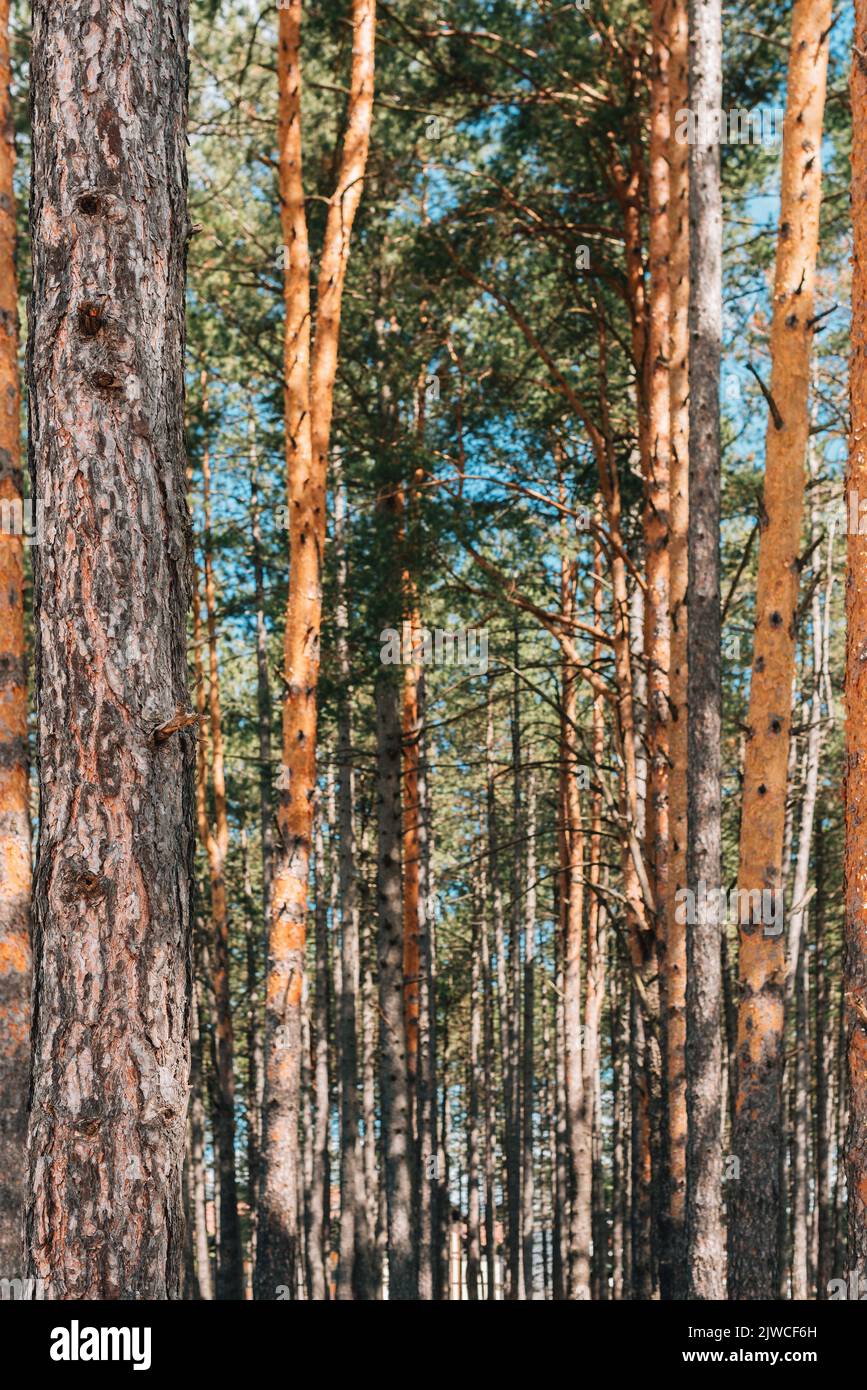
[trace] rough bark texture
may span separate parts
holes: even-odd
[[[670,849],[665,948],[666,1066],[669,1179],[669,1235],[672,1265],[672,1297],[686,1296],[686,1157],[687,1135],[686,1082],[686,925],[676,920],[677,893],[687,886],[687,784],[688,728],[687,700],[689,397],[689,157],[688,146],[677,142],[672,131],[669,142],[670,362],[669,378],[671,430],[669,544],[670,655],[669,810]],[[671,113],[686,109],[688,101],[688,29],[686,0],[672,0],[668,12],[670,57],[669,78]]]
[[[301,0],[279,10],[278,62],[281,222],[288,261],[284,284],[285,317],[284,340],[285,425],[290,533],[290,566],[284,649],[283,749],[277,801],[278,840],[273,874],[266,1008],[266,1067],[262,1189],[256,1279],[257,1298],[273,1298],[280,1283],[296,1289],[298,1261],[298,1135],[303,967],[316,769],[317,702],[322,604],[322,562],[325,543],[327,468],[343,294],[353,222],[361,199],[373,108],[375,0],[352,0],[353,49],[348,110],[334,193],[330,199],[318,272],[315,341],[311,352],[310,256],[302,174],[301,90]]]
[[[846,820],[845,875],[846,909],[844,998],[846,1013],[849,1086],[849,1122],[845,1150],[849,1205],[849,1269],[867,1275],[867,717],[867,537],[850,532],[848,536],[846,686]],[[852,287],[852,346],[850,362],[850,398],[851,426],[847,486],[849,495],[867,496],[867,133],[863,119],[867,106],[867,64],[861,56],[867,48],[867,2],[856,0],[850,92],[853,113],[852,180],[853,264]]]
[[[670,128],[667,11],[669,0],[653,0],[649,185],[649,253],[650,287],[645,375],[649,437],[646,459],[644,529],[646,578],[644,639],[647,668],[648,782],[646,849],[655,913],[656,951],[660,1006],[658,1021],[662,1068],[667,1067],[667,1018],[665,1006],[665,958],[670,846],[669,799],[670,552],[669,545],[670,471],[670,409],[669,376],[670,348],[669,181],[668,150]],[[663,1298],[669,1295],[673,1272],[669,1219],[667,1136],[662,1125],[654,1182],[654,1198],[658,1202],[659,1274]]]
[[[766,891],[782,894],[787,781],[806,453],[809,425],[808,394],[821,183],[821,145],[831,11],[831,0],[797,0],[793,13],[783,145],[781,201],[771,332],[772,373],[770,390],[775,406],[768,419],[762,522],[758,566],[754,644],[744,768],[739,873],[740,932],[736,1110],[732,1149],[741,1159],[741,1177],[732,1187],[729,1288],[734,1298],[773,1298],[777,1281],[778,1150],[780,1141],[786,944],[783,932],[768,929],[746,895]]]
[[[721,819],[720,756],[721,718],[720,593],[720,483],[719,382],[721,322],[721,213],[718,144],[697,142],[689,147],[690,265],[689,463],[688,796],[687,882],[697,895],[696,921],[687,930],[687,1094],[690,1122],[687,1163],[687,1230],[690,1297],[702,1299],[723,1298],[725,1255],[722,1222],[722,1114],[720,921],[713,897],[698,898],[698,885],[705,884],[711,895],[721,884]],[[716,110],[721,108],[721,24],[719,0],[690,0],[690,108]]]
[[[159,732],[187,704],[185,627],[189,596],[189,546],[183,451],[184,266],[188,225],[185,160],[187,4],[182,0],[112,6],[38,1],[33,8],[33,164],[31,222],[34,261],[28,361],[32,492],[45,502],[44,531],[34,554],[40,773],[40,835],[34,887],[35,1010],[30,1127],[30,1182],[26,1218],[31,1276],[44,1280],[47,1298],[177,1298],[183,1259],[182,1173],[189,1069],[190,906],[193,848],[193,740],[188,728]]]
[[[23,601],[22,538],[4,527],[0,540],[0,1275],[11,1279],[23,1275],[23,1207],[26,1167],[25,1146],[30,1017],[30,840],[27,735],[27,688]],[[18,320],[13,179],[15,151],[10,91],[9,0],[0,0],[0,502],[13,518],[22,499],[18,362]]]

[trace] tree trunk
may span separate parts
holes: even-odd
[[[378,835],[377,890],[379,925],[379,1006],[381,1021],[380,1058],[380,1091],[388,1228],[389,1301],[416,1299],[416,1272],[413,1246],[410,1101],[403,1001],[403,920],[401,896],[400,735],[397,689],[385,669],[378,676],[376,686],[377,755],[377,821]]]
[[[214,972],[215,1022],[218,1070],[214,1100],[216,1142],[220,1176],[220,1238],[217,1266],[217,1300],[240,1300],[243,1296],[243,1264],[237,1200],[235,1124],[234,1034],[230,992],[229,955],[229,919],[226,883],[226,864],[229,842],[216,610],[216,583],[212,553],[210,448],[206,437],[202,457],[204,532],[203,545],[208,657],[208,693],[211,771],[215,821],[205,820],[205,844],[209,865]],[[204,369],[201,374],[205,427],[207,431],[208,407],[207,377]]]
[[[645,841],[655,913],[654,923],[659,1003],[657,1018],[661,1067],[667,1076],[667,969],[666,958],[670,840],[669,814],[670,662],[670,391],[669,384],[670,338],[669,145],[670,123],[669,96],[668,0],[653,0],[649,183],[649,252],[650,286],[644,386],[646,393],[649,438],[645,461],[643,530],[645,545],[646,583],[644,625],[644,651],[647,668],[647,720],[648,788]],[[654,1191],[661,1297],[670,1297],[674,1268],[669,1219],[670,1204],[665,1089],[660,1083],[655,1151]]]
[[[337,658],[340,680],[338,712],[338,783],[339,853],[338,866],[342,935],[341,987],[339,999],[339,1054],[341,1070],[340,1235],[337,1295],[341,1300],[373,1298],[371,1254],[359,1131],[358,1004],[360,993],[359,923],[355,831],[353,812],[356,782],[353,764],[349,642],[348,569],[348,516],[345,487],[337,467],[335,471],[335,544],[338,593],[335,619]]]
[[[534,1053],[536,889],[537,862],[536,841],[536,771],[531,765],[527,779],[526,825],[527,829],[526,862],[523,1005],[523,1040],[522,1161],[521,1193],[522,1213],[522,1252],[524,1295],[527,1301],[533,1300],[534,1288],[533,1268],[535,1243],[534,1174],[534,1097],[535,1063]]]
[[[688,791],[687,881],[696,898],[695,922],[687,932],[687,1094],[690,1119],[687,1160],[687,1224],[689,1296],[695,1299],[721,1299],[724,1293],[724,1243],[722,1221],[722,1117],[720,916],[717,905],[721,876],[721,809],[720,754],[721,726],[720,491],[719,380],[721,320],[721,212],[718,146],[699,123],[699,139],[689,147],[690,263],[689,466]],[[690,0],[690,109],[701,112],[721,109],[721,21],[719,0]]]
[[[734,1298],[757,1299],[774,1297],[777,1281],[778,1150],[781,1136],[781,1086],[784,1031],[785,936],[782,930],[768,931],[752,897],[762,892],[782,897],[783,851],[795,647],[806,450],[809,427],[808,394],[821,183],[821,151],[831,0],[796,0],[793,13],[783,145],[781,203],[771,331],[771,414],[768,422],[753,657],[744,769],[739,871],[740,985],[737,1055],[737,1099],[733,1149],[742,1159],[742,1177],[732,1186],[729,1287]]]
[[[317,707],[322,599],[322,559],[325,545],[327,468],[343,293],[353,224],[362,193],[373,108],[375,0],[352,0],[353,43],[348,112],[335,189],[329,203],[318,277],[315,340],[311,356],[310,257],[302,175],[301,90],[301,0],[279,10],[278,66],[281,221],[288,261],[284,282],[285,425],[289,516],[289,581],[284,648],[283,747],[277,811],[278,840],[273,877],[266,1005],[266,1068],[262,1190],[256,1280],[257,1298],[272,1298],[277,1284],[296,1289],[298,1264],[298,1137],[302,985],[316,764]]]
[[[13,180],[15,149],[10,87],[9,0],[0,0],[0,394],[5,405],[0,414],[0,507],[4,510],[0,538],[0,787],[0,1016],[3,1020],[3,1036],[0,1045],[0,1269],[8,1279],[23,1276],[23,1210],[26,1168],[26,1110],[29,1064],[31,946],[30,941],[30,844],[26,650],[24,624],[22,541],[16,519],[23,497],[20,452],[20,404],[18,362],[18,312],[15,258],[16,232]],[[7,529],[7,515],[11,514],[14,524]]]
[[[664,964],[665,980],[669,1204],[669,1246],[671,1261],[671,1297],[687,1297],[686,1212],[687,1109],[686,1104],[686,993],[687,967],[686,924],[677,920],[678,891],[687,888],[687,771],[688,749],[687,678],[689,463],[689,146],[677,142],[672,132],[669,142],[670,338],[669,382],[671,425],[669,547],[670,646],[669,819],[670,847]],[[675,114],[688,105],[688,21],[686,0],[671,0],[668,12],[670,111]]]
[[[479,1301],[481,1272],[480,1137],[480,1078],[482,1069],[481,920],[485,910],[485,900],[481,891],[474,895],[471,944],[470,983],[470,1023],[467,1080],[467,1253],[466,1272],[467,1296],[469,1301]]]
[[[190,1146],[189,1161],[191,1188],[191,1216],[193,1223],[193,1241],[199,1298],[209,1301],[213,1298],[213,1284],[207,1227],[206,1176],[205,1150],[206,1130],[202,1044],[198,1000],[198,986],[194,983],[192,994],[191,1034],[190,1105]]]
[[[848,537],[846,676],[846,787],[844,1007],[846,1014],[849,1091],[849,1120],[845,1154],[849,1202],[848,1265],[863,1279],[867,1271],[867,900],[863,886],[867,877],[867,665],[862,658],[867,644],[867,537],[850,530]],[[848,497],[867,498],[867,137],[862,116],[867,108],[867,67],[861,55],[867,47],[867,3],[856,0],[850,92],[853,114],[852,182],[851,189],[853,234],[852,315],[850,373],[850,433],[847,483]]]
[[[45,531],[34,553],[40,765],[40,832],[34,891],[35,999],[27,1234],[31,1276],[42,1279],[48,1299],[178,1298],[183,1260],[182,1179],[189,1065],[190,895],[193,867],[193,741],[188,726],[185,637],[190,561],[183,450],[184,259],[188,228],[185,169],[187,5],[162,0],[118,14],[38,1],[33,5],[33,166],[31,224],[34,264],[28,359],[32,490],[45,504]]]

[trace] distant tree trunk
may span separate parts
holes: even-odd
[[[360,940],[362,984],[361,997],[361,1037],[362,1109],[364,1129],[363,1152],[363,1174],[371,1259],[371,1297],[381,1301],[383,1295],[383,1259],[387,1237],[385,1215],[384,1183],[378,1181],[377,1158],[376,1093],[377,1030],[374,974],[377,946],[377,928],[368,909],[367,881],[363,869],[360,875],[361,895],[360,922],[370,923]],[[367,862],[366,840],[368,831],[363,827],[359,844],[361,863]]]
[[[564,658],[561,682],[560,787],[559,805],[560,881],[559,885],[563,960],[564,1071],[567,1135],[569,1148],[571,1193],[568,1272],[569,1297],[578,1300],[590,1300],[591,1185],[592,1161],[584,1080],[583,1057],[582,966],[585,868],[584,859],[584,828],[579,788],[576,675],[574,667]],[[564,580],[562,605],[568,617],[573,605]]]
[[[335,552],[337,572],[336,651],[340,680],[338,712],[338,784],[339,852],[338,865],[342,936],[341,989],[339,1000],[339,1055],[341,1068],[340,1235],[337,1295],[341,1300],[374,1298],[370,1242],[359,1130],[358,1004],[361,986],[354,804],[356,782],[353,763],[349,641],[348,569],[348,514],[345,487],[339,467],[335,469]]]
[[[3,1020],[3,1036],[0,1045],[0,1270],[9,1279],[23,1276],[23,1209],[26,1173],[26,1109],[29,1065],[30,995],[30,845],[26,651],[24,625],[22,540],[12,532],[0,535],[0,770],[0,1016]],[[23,497],[20,452],[20,401],[18,365],[18,311],[15,254],[16,234],[13,180],[15,148],[10,88],[9,0],[0,0],[0,394],[5,405],[0,413],[0,506],[15,515]]]
[[[204,568],[208,658],[208,693],[211,769],[214,810],[213,825],[207,815],[205,840],[210,878],[216,1037],[218,1073],[214,1103],[216,1140],[220,1173],[220,1240],[217,1265],[217,1299],[236,1300],[243,1298],[243,1263],[237,1197],[235,1142],[234,1034],[230,993],[229,954],[229,919],[226,883],[226,864],[229,842],[216,607],[216,582],[212,554],[210,448],[206,437],[202,458],[204,530]],[[201,378],[205,424],[207,430],[208,404],[207,374],[203,368]]]
[[[814,869],[816,892],[815,920],[814,1051],[816,1130],[816,1201],[818,1209],[817,1256],[817,1297],[821,1300],[828,1298],[828,1284],[833,1275],[834,1244],[833,1195],[831,1180],[831,1148],[834,1132],[834,1050],[831,1019],[828,951],[829,947],[826,933],[825,896],[826,890],[823,814],[820,806],[815,833]]]
[[[254,929],[253,897],[248,858],[246,833],[242,830],[243,882],[245,913],[246,980],[246,1029],[247,1075],[246,1098],[247,1160],[248,1175],[247,1183],[250,1235],[250,1269],[255,1261],[256,1208],[260,1174],[262,1050],[261,1041],[259,984],[260,980],[258,937]]]
[[[187,5],[163,0],[122,12],[36,0],[32,12],[33,169],[31,227],[34,263],[28,358],[32,492],[44,502],[46,521],[34,557],[41,826],[33,898],[35,992],[27,1238],[30,1276],[43,1280],[47,1299],[177,1299],[184,1257],[182,1185],[189,1065],[190,896],[193,870],[193,744],[187,711],[186,628],[190,557],[183,443],[184,260],[188,228],[185,173]],[[75,536],[76,563],[69,565],[69,535]]]
[[[432,863],[433,834],[427,754],[424,738],[426,688],[425,673],[422,667],[416,686],[416,730],[419,746],[416,786],[418,801],[417,841],[419,860],[419,891],[417,916],[419,989],[418,996],[418,1035],[419,1051],[416,1078],[416,1106],[418,1151],[417,1236],[419,1298],[435,1299],[437,1291],[436,1232],[440,1209],[439,1187],[436,1171],[432,1180],[428,1171],[431,1161],[437,1154],[437,1023],[434,963],[436,918]]]
[[[628,1214],[630,1206],[631,1174],[627,1139],[629,1132],[630,1061],[629,1056],[629,1010],[626,1001],[626,990],[614,969],[611,975],[611,1047],[614,1088],[612,1150],[612,1190],[614,1198],[612,1230],[613,1295],[616,1302],[626,1299],[631,1283],[630,1254],[628,1234]]]
[[[421,729],[419,717],[418,686],[423,668],[415,658],[403,667],[402,712],[403,743],[402,816],[404,883],[403,900],[404,928],[404,1006],[408,1072],[412,1096],[415,1089],[418,1068],[420,963],[419,954],[420,918],[422,907],[420,900],[421,857],[419,824],[420,816],[418,788]],[[420,626],[420,617],[412,605],[407,617],[414,645]],[[414,599],[411,576],[407,570],[403,585]],[[416,1115],[414,1126],[416,1133],[418,1125]]]
[[[603,896],[602,837],[602,795],[597,781],[591,795],[591,817],[587,879],[590,892],[587,917],[587,975],[584,1012],[583,1089],[588,1140],[584,1176],[578,1186],[591,1191],[594,1278],[597,1297],[607,1298],[608,1239],[601,1162],[602,1140],[601,1123],[600,1033],[605,997],[606,960],[606,913]],[[594,770],[602,768],[605,750],[605,721],[603,696],[595,692],[592,713],[592,754]],[[598,539],[594,544],[593,575],[593,606],[594,626],[601,631],[603,626],[602,551]],[[593,650],[594,664],[597,668],[602,658],[602,645],[596,641]]]
[[[521,1301],[524,1295],[521,1223],[522,1219],[521,1183],[522,1179],[521,1104],[521,942],[523,919],[523,889],[521,856],[516,847],[510,858],[510,920],[508,949],[507,1018],[511,1064],[509,1075],[510,1092],[507,1114],[506,1147],[507,1161],[506,1168],[508,1227],[507,1298]],[[510,726],[512,789],[512,836],[517,839],[522,833],[523,820],[522,793],[521,694],[520,669],[520,630],[516,614],[513,621],[513,644],[512,648],[513,682]]]
[[[207,1226],[205,1144],[206,1134],[202,1045],[198,1001],[198,986],[194,984],[192,995],[191,1033],[190,1108],[190,1144],[189,1159],[191,1194],[190,1213],[193,1224],[193,1241],[199,1298],[210,1301],[213,1297],[213,1286]]]
[[[686,924],[677,920],[678,891],[687,888],[687,762],[688,758],[687,681],[689,462],[689,145],[677,143],[673,129],[669,138],[670,340],[669,378],[671,429],[669,545],[670,656],[669,809],[670,853],[666,919],[665,980],[669,1203],[669,1243],[671,1255],[671,1297],[684,1299],[687,1292],[686,1222],[687,1101],[686,1084]],[[688,21],[686,0],[671,0],[668,12],[670,111],[675,115],[688,107]]]
[[[831,0],[797,0],[793,11],[782,163],[782,188],[771,336],[771,410],[768,425],[756,602],[756,619],[744,770],[739,873],[740,934],[737,1104],[733,1148],[743,1161],[742,1178],[732,1186],[729,1288],[734,1298],[761,1299],[775,1295],[779,1260],[777,1222],[779,1200],[777,1158],[781,1137],[781,1089],[784,1031],[785,934],[767,929],[747,894],[771,893],[781,897],[788,765],[806,450],[809,426],[808,394],[821,183],[821,149]]]
[[[867,644],[867,539],[854,529],[848,535],[846,682],[846,812],[845,879],[846,887],[844,1001],[846,1016],[849,1090],[849,1119],[845,1156],[849,1199],[848,1264],[863,1279],[867,1271],[867,902],[864,891],[867,872],[867,665],[862,658]],[[867,47],[867,2],[856,0],[854,46],[850,84],[851,105],[854,112],[851,192],[854,241],[853,257],[850,380],[850,433],[847,483],[848,497],[867,498],[867,137],[862,116],[867,108],[867,68],[861,55]]]
[[[258,461],[255,439],[255,424],[251,421],[251,527],[256,613],[257,710],[258,721],[261,855],[262,859],[262,904],[267,946],[267,933],[270,914],[273,865],[273,808],[271,760],[272,756],[272,703],[268,656],[268,637],[265,610],[265,591],[261,536],[261,523],[258,486]]]
[[[512,1075],[517,1063],[513,1050],[513,1037],[510,1015],[511,999],[508,976],[499,846],[499,821],[496,795],[495,739],[493,683],[489,674],[486,698],[486,793],[488,848],[491,888],[500,1062],[500,1090],[503,1106],[503,1150],[506,1184],[505,1198],[507,1271],[514,1268],[510,1230],[519,1217],[512,1209],[509,1193],[514,1197],[515,1179],[509,1178],[515,1159],[512,1142],[515,1120]],[[509,1297],[513,1296],[510,1285],[506,1291]]]
[[[296,1288],[298,1268],[299,1147],[298,1142],[302,987],[316,766],[317,709],[322,601],[322,561],[326,536],[326,486],[342,302],[353,225],[362,194],[373,109],[375,0],[352,0],[352,62],[346,126],[339,155],[336,185],[329,203],[318,273],[315,339],[311,348],[310,256],[302,174],[301,90],[301,0],[293,0],[279,11],[278,65],[281,222],[288,262],[284,279],[285,326],[284,337],[285,426],[289,519],[289,579],[284,646],[283,742],[277,812],[278,842],[273,876],[266,1007],[266,1063],[263,1177],[255,1285],[257,1298],[273,1298],[278,1284]]]
[[[699,119],[698,139],[689,148],[690,264],[689,463],[688,790],[687,881],[696,898],[695,922],[687,930],[687,1093],[690,1124],[687,1158],[687,1261],[690,1299],[721,1299],[724,1295],[725,1252],[722,1221],[722,1116],[720,916],[716,900],[721,881],[721,783],[720,447],[719,386],[721,319],[721,217],[719,148]],[[689,104],[693,112],[719,111],[722,105],[720,0],[689,0],[690,51]],[[706,887],[709,897],[699,893],[699,885]]]
[[[536,880],[537,873],[536,826],[536,770],[531,766],[527,774],[526,830],[526,883],[524,903],[525,928],[524,933],[523,1032],[522,1169],[521,1186],[524,1296],[529,1301],[533,1299],[534,1289],[535,1213],[534,1153],[535,1029],[535,923],[537,899]]]
[[[410,1099],[403,1001],[403,920],[401,896],[400,735],[397,689],[385,668],[376,681],[377,761],[377,892],[379,923],[379,1006],[381,1022],[380,1055],[380,1091],[388,1228],[389,1301],[417,1298],[413,1221]]]
[[[471,945],[470,984],[470,1023],[467,1077],[467,1246],[466,1279],[468,1301],[479,1300],[481,1268],[480,1138],[480,1079],[482,1075],[482,1034],[481,919],[485,909],[485,898],[480,893],[474,894]]]
[[[489,898],[486,874],[480,887],[480,895],[482,906],[481,936],[481,979],[483,1022],[484,1083],[485,1203],[485,1248],[488,1302],[495,1298],[497,1256],[496,1249],[496,1165],[495,1156],[496,1134],[496,1102],[493,1059],[494,1053],[493,988],[487,911]]]

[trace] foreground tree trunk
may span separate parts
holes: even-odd
[[[793,13],[782,161],[782,187],[771,337],[772,371],[757,585],[755,633],[744,767],[739,874],[740,953],[736,1108],[732,1150],[742,1158],[741,1178],[734,1185],[730,1231],[730,1294],[737,1299],[774,1298],[778,1280],[777,1219],[779,1200],[777,1159],[781,1137],[786,943],[776,913],[769,928],[764,904],[782,897],[786,803],[806,453],[809,425],[808,399],[821,190],[821,144],[832,0],[797,0]]]
[[[846,685],[846,738],[845,947],[844,985],[849,1077],[849,1122],[845,1152],[849,1202],[849,1269],[867,1276],[867,893],[867,747],[867,665],[862,657],[867,646],[867,537],[850,531],[848,538]],[[852,155],[852,217],[854,237],[850,377],[851,426],[847,483],[848,497],[867,498],[867,137],[862,116],[867,108],[867,70],[861,56],[867,44],[867,0],[856,0],[850,92],[854,120]]]
[[[688,794],[687,881],[696,898],[695,920],[687,929],[687,1092],[690,1127],[687,1157],[687,1229],[690,1298],[717,1299],[724,1297],[724,1244],[722,1222],[722,1138],[721,975],[720,924],[716,895],[721,881],[721,798],[720,775],[721,696],[719,372],[720,368],[722,227],[718,144],[701,139],[689,147],[690,269],[689,459]],[[698,112],[722,108],[720,0],[689,0],[690,108]],[[698,891],[705,884],[708,897]]]
[[[3,511],[0,539],[0,1016],[4,1024],[0,1045],[0,1273],[11,1279],[22,1275],[27,1081],[29,1066],[30,984],[30,836],[22,541],[15,524],[22,497],[18,364],[18,322],[13,177],[15,153],[10,91],[9,0],[0,0],[0,396],[5,403],[0,415],[0,507]]]
[[[257,1298],[274,1298],[279,1284],[296,1293],[299,1255],[299,1118],[303,965],[316,772],[317,702],[322,601],[322,560],[325,543],[327,470],[342,301],[352,228],[361,197],[372,120],[375,0],[352,0],[353,44],[349,104],[335,190],[330,201],[318,274],[315,341],[311,357],[310,257],[302,175],[301,89],[301,0],[279,10],[278,75],[281,221],[286,255],[284,355],[286,449],[290,524],[290,568],[284,648],[283,750],[277,802],[278,843],[275,848],[266,997],[266,1069],[263,1133],[263,1175],[255,1287]]]
[[[666,1067],[669,1179],[669,1230],[672,1271],[671,1295],[677,1299],[686,1295],[686,1161],[687,1139],[686,1080],[686,924],[677,920],[678,892],[687,886],[687,775],[688,746],[687,703],[689,396],[689,147],[678,143],[672,134],[669,143],[670,326],[671,330],[669,379],[671,428],[669,553],[670,645],[669,825],[670,851],[665,952]],[[688,29],[686,0],[673,0],[669,7],[670,111],[676,113],[688,105]]]
[[[185,645],[190,560],[183,452],[184,259],[188,228],[185,173],[187,6],[184,0],[159,0],[122,11],[38,0],[33,7],[33,165],[31,223],[34,262],[28,362],[33,493],[45,501],[45,529],[34,551],[40,770],[40,836],[33,897],[35,994],[29,1186],[26,1219],[30,1275],[43,1280],[48,1299],[161,1299],[178,1297],[184,1254],[182,1180],[189,1066],[190,897],[193,855],[193,741],[188,726]]]

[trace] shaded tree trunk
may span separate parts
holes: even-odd
[[[378,675],[376,687],[377,759],[377,894],[379,925],[379,1007],[381,1020],[380,1061],[381,1126],[385,1168],[384,1181],[387,1208],[389,1301],[416,1299],[417,1281],[413,1243],[412,1163],[410,1121],[410,1096],[405,1034],[403,958],[403,918],[401,896],[401,846],[400,730],[397,689],[386,671]]]

